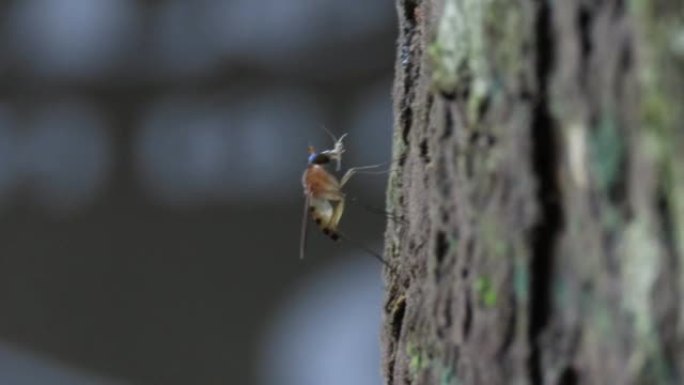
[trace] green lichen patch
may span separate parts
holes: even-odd
[[[487,307],[493,307],[497,305],[498,299],[498,295],[496,290],[490,278],[486,277],[478,277],[474,283],[474,287],[475,291],[478,295],[481,302]]]
[[[508,245],[501,229],[501,224],[490,214],[488,215],[483,215],[479,223],[479,236],[483,241],[488,255],[499,258],[504,257],[508,254]]]
[[[619,134],[614,116],[609,113],[604,113],[599,124],[596,128],[591,136],[590,142],[591,156],[591,168],[593,171],[594,178],[599,189],[606,192],[614,185],[620,172],[621,163],[624,155],[624,145],[622,136]]]
[[[447,367],[440,364],[440,377],[439,375],[440,380],[439,385],[459,385],[460,382],[455,372],[451,367]]]
[[[408,358],[409,362],[409,369],[412,376],[417,376],[419,372],[429,368],[431,361],[425,350],[420,348],[416,345],[410,342],[406,345],[406,354]]]
[[[516,258],[514,266],[513,286],[514,288],[515,298],[522,303],[527,303],[529,298],[529,289],[530,285],[529,270],[526,263],[520,258]]]

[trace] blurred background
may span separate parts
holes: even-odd
[[[395,19],[393,1],[337,0],[7,0],[0,2],[0,290],[0,384],[162,384],[353,385],[380,384],[378,337],[382,298],[380,264],[349,245],[332,243],[311,226],[306,260],[297,259],[303,201],[301,183],[309,143],[323,149],[332,144],[322,126],[338,134],[349,132],[344,167],[390,161],[391,112],[390,87],[394,59]],[[349,236],[380,251],[385,217],[350,204],[341,224]],[[353,179],[348,194],[368,206],[383,207],[386,175],[361,175]]]

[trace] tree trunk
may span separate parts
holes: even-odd
[[[386,232],[386,255],[397,270],[388,276],[383,338],[386,384],[676,384],[684,373],[684,306],[680,305],[684,286],[684,78],[684,2],[677,0],[397,0],[400,24],[395,83],[394,162],[388,189],[388,206],[392,216]]]

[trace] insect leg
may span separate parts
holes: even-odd
[[[310,200],[308,195],[305,196],[304,209],[302,220],[300,239],[300,246],[299,251],[300,259],[304,259],[305,250],[307,238],[307,228],[309,212],[311,211],[310,206]]]
[[[363,243],[357,242],[351,239],[343,233],[340,233],[340,237],[341,237],[346,241],[359,248],[366,252],[387,267],[391,274],[395,275],[397,273],[394,267],[379,253],[370,248]]]
[[[357,173],[361,172],[359,171],[375,168],[380,166],[384,164],[378,164],[374,165],[364,166],[349,168],[342,177],[340,181],[340,187],[342,187],[348,182],[351,177]]]

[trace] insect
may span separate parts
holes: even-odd
[[[308,165],[302,177],[302,183],[304,190],[305,201],[300,243],[300,260],[304,257],[306,243],[308,216],[310,216],[323,233],[335,241],[339,240],[344,235],[337,229],[345,208],[345,195],[343,188],[353,175],[362,170],[378,167],[376,165],[348,168],[340,180],[326,168],[332,161],[336,162],[336,171],[340,171],[341,167],[342,156],[345,152],[343,141],[346,134],[337,139],[331,134],[334,144],[332,149],[317,152],[313,147],[309,146]],[[359,246],[389,267],[388,263],[377,253],[363,246]],[[348,237],[343,237],[348,241]]]

